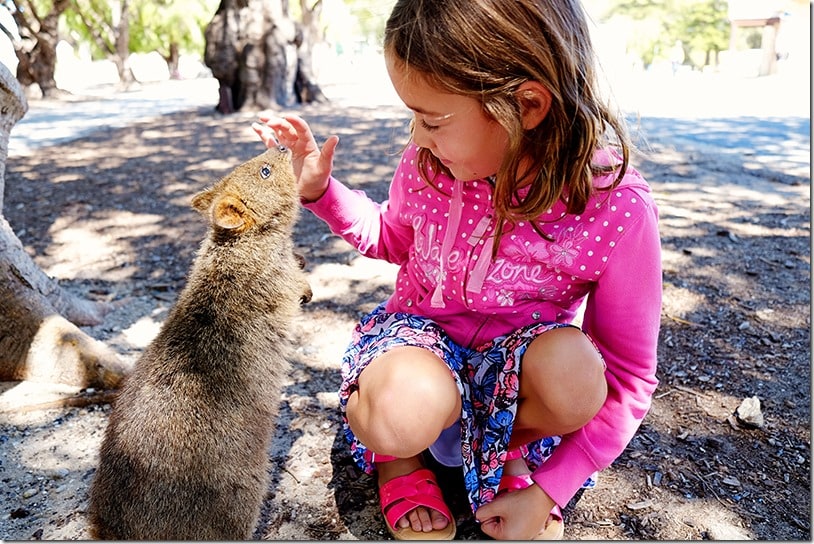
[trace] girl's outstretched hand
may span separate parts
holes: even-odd
[[[259,117],[260,122],[253,122],[252,127],[267,147],[282,145],[288,147],[292,153],[292,165],[297,178],[300,196],[307,201],[314,201],[320,198],[328,188],[328,179],[332,170],[334,153],[339,140],[338,136],[330,136],[320,151],[308,124],[301,118],[294,115],[279,117],[261,113]]]

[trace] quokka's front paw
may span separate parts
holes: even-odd
[[[301,292],[300,300],[300,304],[305,304],[311,301],[313,294],[311,287],[307,279],[303,276],[301,280],[300,290]],[[294,252],[294,256],[298,263],[301,270],[305,270],[304,269],[306,265],[306,259],[302,254]]]

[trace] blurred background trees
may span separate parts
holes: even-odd
[[[274,103],[284,105],[325,100],[316,78],[313,66],[313,49],[330,40],[339,52],[349,32],[371,43],[380,35],[391,4],[366,0],[333,0],[327,11],[322,0],[212,0],[2,0],[17,27],[9,37],[16,52],[15,66],[9,66],[30,96],[52,97],[62,93],[56,83],[58,48],[68,48],[77,56],[94,61],[107,60],[115,65],[119,84],[125,89],[138,79],[131,62],[132,55],[157,54],[166,61],[169,77],[182,78],[181,61],[185,55],[203,60],[221,84],[220,111],[228,113],[244,106],[262,108]],[[9,25],[0,19],[0,31]]]
[[[787,19],[794,13],[801,14],[807,8],[810,0],[585,0],[586,7],[593,8],[597,23],[614,28],[625,37],[626,53],[631,61],[639,64],[644,71],[660,65],[673,67],[679,52],[683,53],[679,66],[692,71],[718,70],[724,62],[720,54],[726,52],[730,65],[748,63],[750,57],[755,57],[754,75],[770,75],[776,71],[776,63],[789,53],[783,41],[777,39]]]
[[[686,64],[698,70],[706,66],[718,64],[718,53],[729,47],[730,26],[727,0],[616,0],[608,3],[601,18],[605,21],[618,20],[629,21],[633,37],[628,46],[628,51],[639,59],[645,69],[660,60],[672,62],[675,55],[673,48],[678,44],[683,50],[682,64]]]
[[[26,87],[37,84],[44,97],[59,93],[55,81],[57,47],[60,42],[68,44],[75,52],[93,60],[109,59],[116,67],[121,84],[126,87],[135,80],[128,62],[131,54],[157,52],[166,60],[171,74],[177,74],[179,57],[183,53],[201,52],[203,45],[203,28],[210,20],[218,0],[6,0],[5,5],[13,15],[21,36],[20,42],[16,47],[18,60],[17,79]]]
[[[50,97],[60,92],[55,79],[60,47],[91,61],[106,60],[114,65],[119,83],[125,87],[138,79],[132,60],[134,55],[159,55],[166,63],[168,77],[185,77],[182,62],[187,56],[202,59],[221,85],[218,109],[225,113],[242,108],[325,100],[319,84],[319,58],[326,58],[326,51],[335,56],[350,55],[377,49],[392,0],[0,0],[12,15],[19,30],[19,39],[12,37],[18,63],[12,68],[23,87]],[[793,5],[798,13],[808,5],[808,0],[582,0],[596,25],[616,40],[615,50],[627,63],[645,71],[666,65],[675,70],[716,70],[721,64],[724,51],[732,56],[733,50],[764,50],[759,76],[774,72],[774,61],[783,58],[782,22]],[[734,11],[747,14],[733,21]]]

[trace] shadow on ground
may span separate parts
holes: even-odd
[[[810,177],[800,173],[797,153],[809,144],[796,135],[808,126],[793,118],[788,138],[781,125],[761,131],[748,119],[698,121],[660,119],[655,126],[644,120],[650,147],[633,160],[651,183],[661,212],[665,288],[659,359],[659,385],[651,411],[629,448],[566,515],[566,539],[731,539],[810,540]],[[5,216],[39,265],[68,289],[91,298],[132,301],[102,325],[86,330],[131,358],[139,355],[145,340],[133,340],[140,326],[154,332],[184,284],[186,272],[204,232],[204,224],[188,204],[193,195],[263,148],[250,128],[254,114],[218,115],[208,109],[172,114],[124,128],[109,128],[74,141],[8,159],[6,174]],[[271,452],[272,482],[256,536],[265,539],[381,539],[389,537],[379,513],[374,478],[359,474],[344,446],[336,402],[339,360],[355,321],[388,295],[394,269],[360,257],[306,211],[296,228],[296,245],[307,258],[315,296],[297,324],[299,347],[289,383],[281,399],[279,426]],[[68,473],[76,481],[75,498],[61,501],[57,492],[35,500],[5,497],[2,539],[27,539],[39,532],[44,539],[85,538],[82,509],[93,452],[107,414],[102,407],[46,413],[39,424],[5,423],[0,431],[2,479],[22,492],[27,484],[16,482],[8,471],[17,466],[46,490],[58,485],[46,459],[25,453],[28,439],[50,444],[47,431],[68,422],[84,429],[81,438],[62,425],[59,439],[84,444],[84,455]],[[320,142],[335,132],[341,137],[334,175],[377,200],[386,199],[388,183],[407,135],[407,117],[400,108],[333,108],[328,105],[302,108]],[[759,396],[766,423],[758,430],[741,427],[731,417],[744,397]],[[462,518],[458,539],[480,539],[477,529]],[[722,139],[730,140],[737,153],[720,153],[709,148]],[[765,163],[759,156],[786,154],[785,159]]]

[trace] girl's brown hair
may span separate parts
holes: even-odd
[[[594,189],[593,175],[615,171],[614,187],[625,174],[629,160],[630,146],[622,119],[614,114],[599,96],[595,60],[585,14],[578,0],[398,0],[386,24],[384,43],[385,53],[428,81],[435,82],[439,90],[478,99],[486,113],[504,127],[508,134],[508,151],[495,179],[494,197],[499,237],[505,221],[535,220],[561,198],[566,201],[568,213],[582,213]],[[536,128],[526,131],[521,124],[521,103],[516,91],[522,83],[531,80],[542,83],[552,94],[552,102],[546,117]],[[617,145],[622,162],[615,166],[597,166],[592,160],[596,150],[610,144]],[[425,179],[431,183],[428,171],[448,171],[427,149],[420,149],[419,160]],[[526,195],[520,199],[520,182],[530,174],[534,177]],[[530,161],[530,171],[519,171],[523,157]]]

